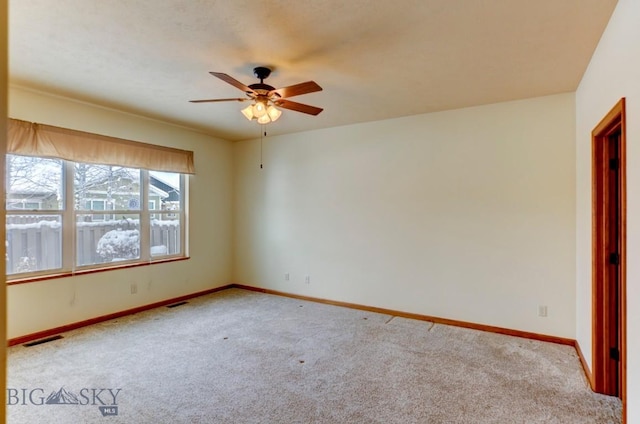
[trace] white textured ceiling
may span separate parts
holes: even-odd
[[[316,117],[285,110],[281,119],[267,127],[270,135],[288,133],[551,94],[575,90],[613,10],[617,0],[172,0],[9,0],[10,84],[57,94],[183,125],[234,141],[257,137],[260,125],[246,120],[240,113],[241,102],[190,104],[188,99],[242,97],[244,93],[210,75],[209,71],[225,72],[247,85],[257,82],[251,71],[257,65],[267,65],[276,68],[266,83],[278,88],[313,79],[325,90],[291,99],[326,109]]]

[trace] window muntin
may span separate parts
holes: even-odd
[[[184,198],[180,191],[185,185],[185,174],[151,171],[115,166],[78,163],[63,160],[12,155],[7,155],[7,187],[5,203],[7,211],[7,275],[11,278],[21,278],[86,269],[103,268],[126,263],[142,263],[163,258],[180,257],[185,255],[183,227],[185,229]],[[31,192],[22,190],[21,197],[16,196],[23,187],[31,188]],[[33,194],[39,187],[39,199]],[[65,191],[74,194],[64,198]],[[25,172],[31,167],[32,174]]]

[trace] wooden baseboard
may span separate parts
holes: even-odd
[[[169,299],[106,315],[14,338],[8,340],[8,345],[11,346],[25,343],[101,322],[168,305],[231,288],[235,288],[315,302],[401,317],[478,330],[542,341],[556,343],[575,347],[590,384],[591,376],[579,346],[576,340],[554,336],[468,322],[394,310],[357,304],[294,294],[270,289],[255,287],[242,284],[233,283],[227,285],[187,295]]]
[[[594,390],[595,384],[594,386],[593,376],[590,370],[583,353],[579,344],[577,340],[575,342],[575,348],[583,369],[586,378],[591,389]]]
[[[153,303],[130,309],[121,311],[58,327],[10,339],[7,341],[8,346],[12,346],[25,343],[36,340],[45,338],[65,332],[73,330],[90,325],[117,318],[176,303],[197,297],[221,291],[232,287],[232,284],[223,286],[194,293]]]
[[[560,344],[572,346],[576,346],[576,341],[571,339],[517,330],[474,323],[430,316],[376,307],[312,297],[245,285],[235,283],[230,285],[233,287],[263,293],[322,303],[332,305],[402,317],[407,318],[467,328],[524,338]]]

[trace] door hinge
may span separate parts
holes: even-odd
[[[609,263],[615,265],[619,265],[620,261],[620,258],[618,253],[611,253],[609,257]]]
[[[618,158],[613,158],[609,160],[609,166],[610,170],[618,170],[620,165],[620,162]]]
[[[617,361],[619,360],[619,351],[617,348],[613,347],[611,348],[610,349],[610,358]]]

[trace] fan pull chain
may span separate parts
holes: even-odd
[[[260,169],[264,168],[263,167],[263,135],[266,136],[266,132],[264,129],[264,125],[262,125],[261,128],[260,150]]]

